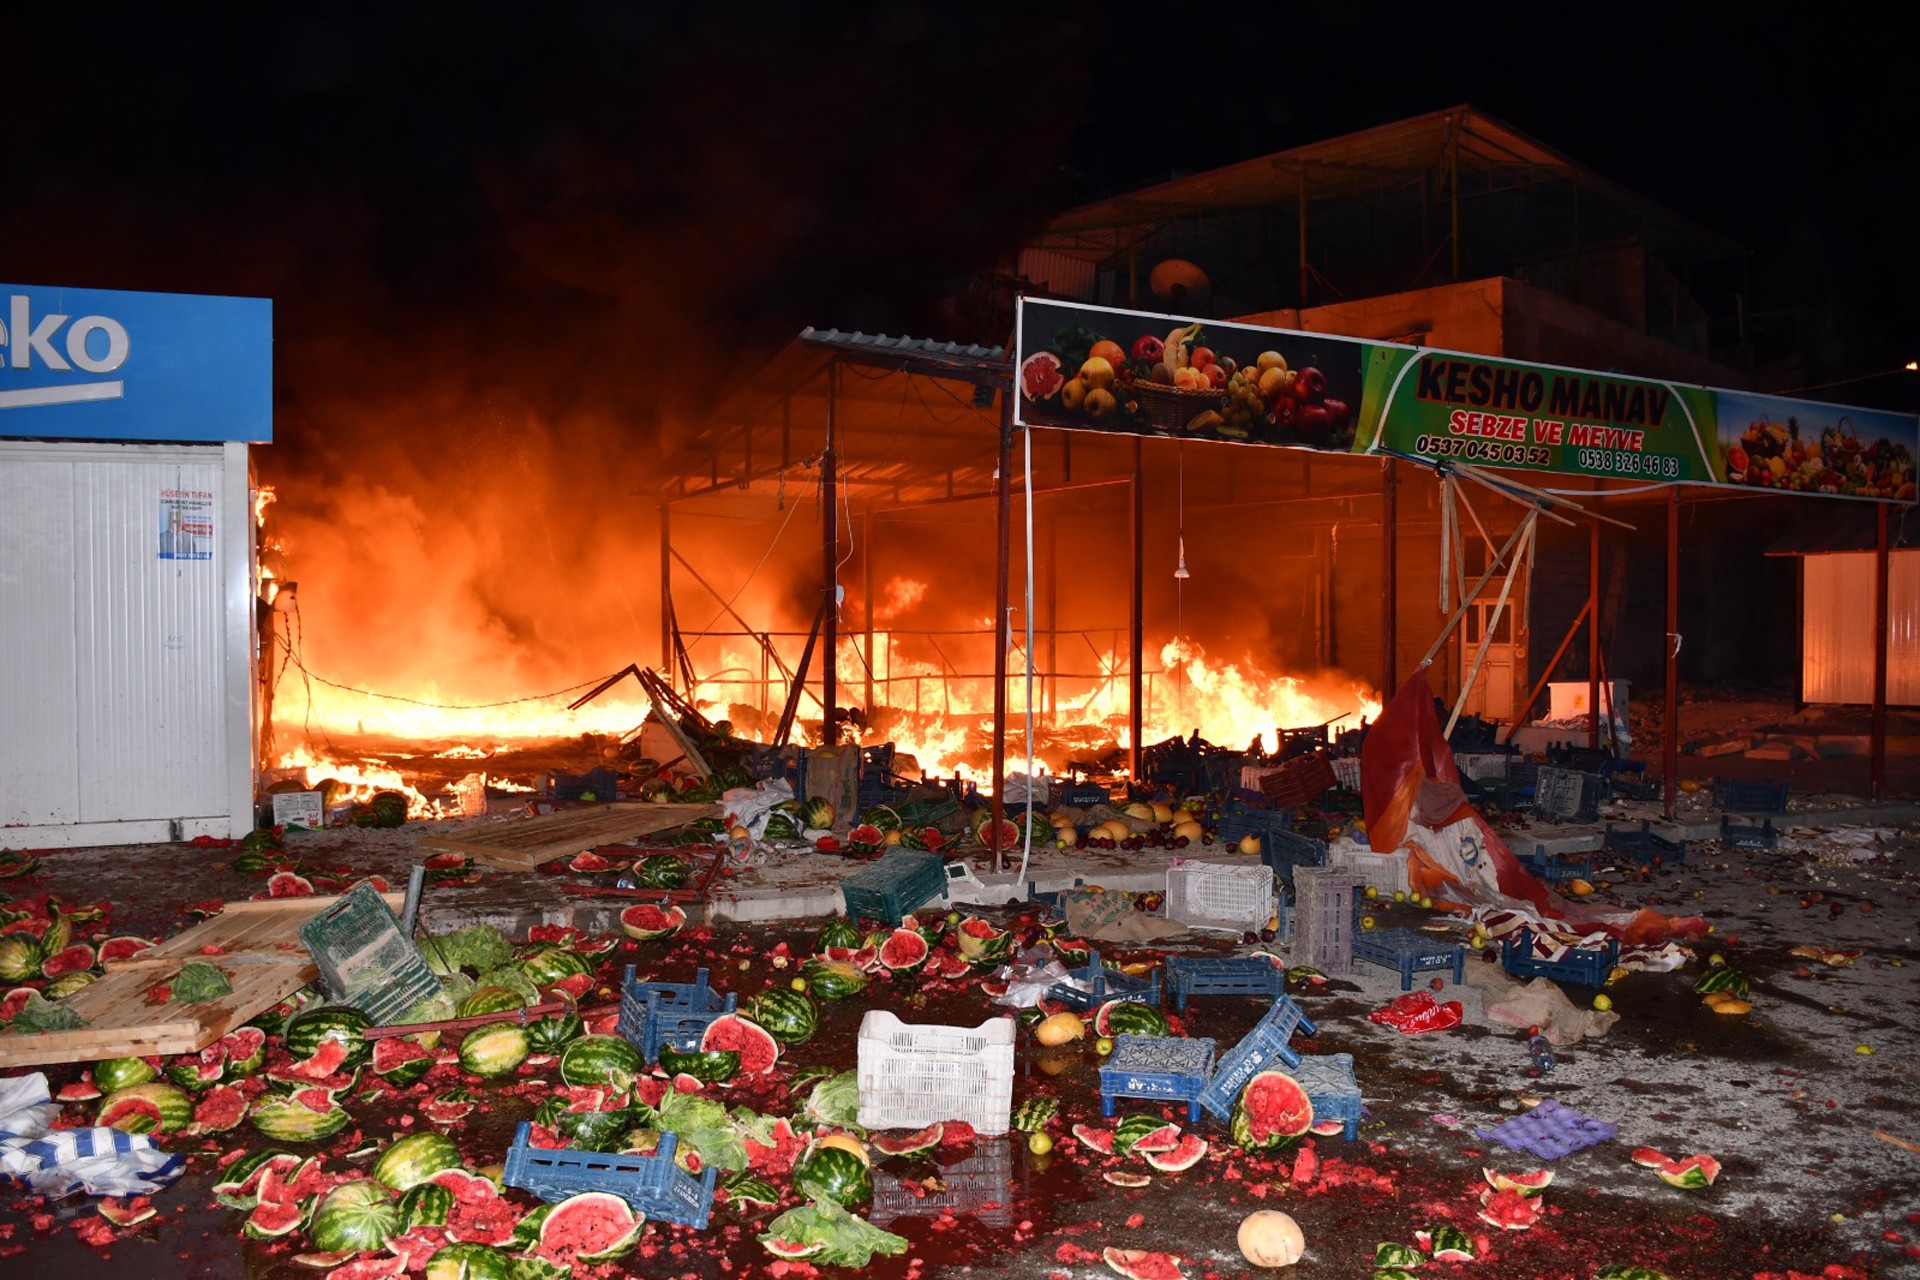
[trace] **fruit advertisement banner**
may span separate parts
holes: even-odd
[[[1357,453],[1388,452],[1430,460],[1594,478],[1774,488],[1791,492],[1908,502],[1915,499],[1914,457],[1920,450],[1920,418],[1634,377],[1273,328],[1022,298],[1016,335],[1017,424]]]
[[[1348,452],[1353,448],[1368,354],[1367,344],[1348,338],[1022,298],[1016,337],[1019,388],[1015,421],[1021,425],[1188,438]]]

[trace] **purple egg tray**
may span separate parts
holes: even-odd
[[[1548,1098],[1525,1114],[1509,1119],[1490,1129],[1478,1129],[1478,1136],[1509,1148],[1550,1160],[1613,1138],[1617,1132],[1617,1124],[1591,1118]]]

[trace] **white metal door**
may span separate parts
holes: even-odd
[[[1514,681],[1517,651],[1513,638],[1516,600],[1510,598],[1501,614],[1479,676],[1464,705],[1464,712],[1496,723],[1512,719],[1514,709]],[[1466,680],[1497,603],[1494,597],[1472,601],[1463,622],[1463,642],[1460,648],[1461,680]]]

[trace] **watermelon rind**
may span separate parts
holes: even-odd
[[[97,1123],[103,1126],[121,1128],[129,1132],[146,1132],[173,1133],[185,1129],[193,1120],[193,1104],[186,1092],[169,1083],[155,1080],[118,1089],[107,1095],[100,1105]],[[121,1111],[144,1111],[150,1105],[157,1120],[154,1129],[126,1128],[111,1118]]]
[[[1163,1253],[1107,1247],[1103,1252],[1103,1259],[1108,1267],[1128,1280],[1185,1280],[1185,1273],[1172,1256]]]
[[[399,1228],[399,1215],[389,1189],[370,1179],[359,1179],[341,1184],[329,1191],[314,1210],[307,1230],[313,1244],[324,1252],[378,1250]]]
[[[1449,1224],[1439,1224],[1430,1229],[1415,1232],[1415,1240],[1419,1247],[1427,1252],[1434,1262],[1470,1262],[1478,1256],[1472,1237],[1459,1227]]]
[[[868,976],[851,962],[815,959],[803,966],[802,975],[807,981],[811,991],[823,1000],[837,1000],[849,997],[865,989],[869,981]]]
[[[453,1212],[455,1200],[451,1191],[431,1181],[421,1181],[410,1187],[401,1194],[396,1206],[400,1218],[399,1229],[405,1231],[420,1226],[436,1226],[445,1224]]]
[[[1414,1268],[1423,1265],[1427,1260],[1426,1256],[1418,1249],[1400,1242],[1387,1241],[1377,1243],[1373,1261],[1374,1268]]]
[[[305,1222],[308,1211],[297,1203],[284,1203],[261,1201],[255,1205],[242,1225],[242,1234],[249,1238],[263,1240],[274,1239],[290,1234]]]
[[[463,1163],[459,1149],[448,1136],[434,1131],[425,1131],[402,1137],[383,1152],[370,1171],[371,1176],[380,1184],[394,1191],[403,1192],[423,1183],[442,1170],[461,1168]]]
[[[1657,1169],[1672,1161],[1665,1153],[1649,1147],[1640,1147],[1633,1150],[1628,1158],[1639,1167]]]
[[[281,1030],[289,1056],[296,1061],[312,1058],[323,1039],[339,1040],[346,1051],[342,1067],[349,1070],[362,1066],[371,1059],[372,1047],[363,1033],[371,1026],[371,1019],[358,1009],[343,1005],[320,1005],[301,1010],[288,1018]]]
[[[592,1263],[614,1260],[632,1251],[643,1227],[643,1222],[623,1198],[604,1192],[583,1192],[557,1202],[540,1226],[539,1243],[542,1252]],[[590,1238],[576,1242],[569,1239],[570,1233],[576,1236],[587,1230],[591,1231]]]
[[[1143,1188],[1151,1184],[1152,1180],[1150,1176],[1127,1170],[1108,1170],[1103,1173],[1104,1180],[1113,1185],[1131,1189]]]
[[[1659,1177],[1670,1186],[1682,1189],[1700,1189],[1711,1185],[1720,1171],[1720,1163],[1712,1157],[1699,1153],[1667,1163],[1656,1170]]]
[[[763,1235],[758,1238],[764,1247],[778,1258],[785,1260],[801,1260],[812,1256],[822,1251],[826,1247],[824,1242],[801,1243],[770,1235]]]
[[[420,1080],[435,1063],[435,1054],[412,1037],[393,1036],[380,1038],[375,1045],[370,1065],[376,1076],[396,1087],[403,1088]]]
[[[107,1197],[101,1199],[96,1206],[97,1212],[115,1226],[124,1228],[137,1225],[154,1217],[158,1211],[144,1196],[129,1200]]]
[[[1552,1182],[1555,1174],[1549,1170],[1538,1170],[1520,1174],[1511,1174],[1483,1168],[1483,1175],[1488,1184],[1496,1190],[1509,1190],[1528,1197],[1540,1195]]]
[[[238,1210],[249,1210],[259,1201],[258,1184],[270,1168],[284,1174],[299,1166],[299,1156],[273,1148],[262,1148],[242,1156],[226,1169],[212,1188],[216,1201],[226,1208]]]
[[[439,1249],[428,1260],[424,1273],[427,1280],[512,1280],[513,1262],[507,1254],[492,1246],[473,1242],[457,1242]]]
[[[196,1104],[193,1123],[206,1132],[223,1132],[237,1127],[246,1117],[250,1104],[245,1095],[235,1086],[222,1084],[205,1093]]]
[[[898,1135],[883,1133],[877,1133],[870,1136],[870,1144],[885,1157],[911,1157],[939,1147],[944,1135],[944,1124],[937,1122],[931,1125],[911,1133]]]
[[[1116,1037],[1127,1034],[1164,1038],[1172,1033],[1166,1016],[1152,1006],[1135,1000],[1118,999],[1107,1001],[1097,1009],[1094,1018],[1094,1026],[1097,1036]]]
[[[574,1087],[607,1086],[619,1091],[629,1090],[646,1065],[639,1050],[628,1041],[618,1035],[586,1035],[573,1040],[561,1053],[559,1068],[562,1081]]]
[[[683,1053],[664,1043],[659,1047],[658,1064],[669,1076],[686,1075],[704,1084],[724,1082],[733,1078],[740,1070],[742,1053],[737,1050],[702,1050]]]
[[[1191,1168],[1204,1158],[1210,1148],[1207,1141],[1193,1134],[1183,1134],[1175,1146],[1165,1151],[1142,1152],[1137,1144],[1135,1150],[1153,1167],[1164,1172],[1177,1173]]]
[[[257,1100],[249,1120],[257,1131],[272,1141],[294,1143],[316,1143],[336,1134],[349,1123],[350,1115],[344,1108],[336,1107],[323,1112],[316,1112],[291,1096],[268,1093]]]
[[[768,1181],[744,1170],[722,1176],[722,1185],[730,1201],[741,1205],[768,1208],[776,1206],[780,1200],[778,1190]]]
[[[510,1074],[530,1057],[531,1044],[524,1028],[508,1021],[474,1029],[466,1033],[459,1048],[459,1061],[464,1070],[483,1079],[499,1078]]]
[[[677,933],[685,925],[687,917],[684,909],[675,906],[663,911],[660,907],[650,904],[643,904],[623,910],[619,918],[622,930],[631,938],[642,941],[651,941]]]
[[[1119,1154],[1127,1154],[1133,1151],[1137,1143],[1154,1134],[1164,1140],[1157,1145],[1169,1148],[1178,1141],[1179,1127],[1170,1125],[1159,1116],[1141,1113],[1124,1116],[1115,1124],[1113,1132],[1113,1150]],[[1161,1132],[1168,1129],[1172,1131],[1170,1136]]]
[[[1024,1101],[1012,1114],[1011,1127],[1016,1130],[1032,1133],[1044,1130],[1058,1114],[1060,1104],[1057,1099],[1048,1097],[1035,1097]]]
[[[92,1074],[94,1083],[107,1093],[154,1080],[160,1075],[158,1069],[144,1058],[136,1057],[124,1057],[98,1061],[93,1065]]]

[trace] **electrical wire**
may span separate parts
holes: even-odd
[[[757,564],[733,595],[684,649],[690,658],[692,652],[713,628],[732,608],[774,551],[800,506],[796,504],[789,508],[786,516]]]

